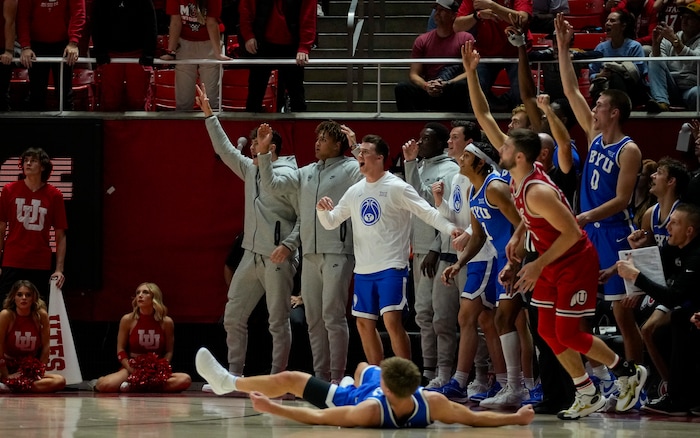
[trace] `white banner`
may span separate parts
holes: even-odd
[[[49,315],[50,329],[50,351],[49,362],[46,367],[46,372],[60,375],[65,378],[67,384],[77,384],[83,381],[72,334],[61,289],[56,286],[56,282],[53,278],[50,282],[50,294],[48,311]]]

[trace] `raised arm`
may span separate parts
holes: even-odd
[[[570,42],[574,32],[573,28],[568,21],[565,20],[563,14],[558,14],[554,21],[555,25],[558,50],[558,54],[560,74],[565,95],[569,102],[579,124],[586,134],[589,142],[590,143],[597,133],[593,129],[593,119],[591,111],[585,99],[578,88],[578,81],[570,55],[569,48]]]
[[[500,149],[508,137],[500,128],[490,112],[490,109],[485,95],[480,85],[477,70],[480,59],[479,53],[475,50],[473,41],[467,41],[461,50],[462,58],[466,76],[471,104],[475,115],[479,124],[486,134],[489,140],[496,148]]]
[[[559,167],[564,174],[568,174],[573,169],[573,155],[571,147],[571,136],[561,120],[556,114],[550,104],[550,96],[546,94],[542,94],[537,97],[537,105],[544,113],[548,121],[552,135],[558,146],[557,151]]]
[[[518,80],[520,91],[520,96],[525,108],[529,120],[532,127],[533,131],[538,132],[542,129],[542,118],[537,103],[537,91],[535,82],[533,78],[527,52],[527,46],[523,45],[518,48],[518,56],[519,60],[518,69]]]
[[[294,172],[275,172],[272,163],[272,157],[270,153],[270,149],[272,137],[272,129],[268,124],[264,123],[259,126],[257,133],[258,166],[260,178],[260,183],[263,190],[278,193],[296,193],[300,186],[300,172],[297,168]]]

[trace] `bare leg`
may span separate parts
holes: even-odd
[[[411,354],[410,341],[407,333],[402,322],[403,311],[390,311],[383,314],[384,323],[389,335],[393,352],[396,356],[411,360]]]
[[[458,354],[457,371],[468,373],[470,372],[473,364],[479,342],[478,325],[479,316],[484,309],[483,305],[480,299],[473,300],[462,298],[460,301],[460,308],[458,316],[458,320],[460,329],[460,336]]]
[[[171,377],[166,381],[163,387],[163,392],[180,392],[188,389],[191,383],[191,379],[189,375],[185,373],[173,373]]]
[[[253,391],[260,392],[271,398],[279,397],[287,393],[291,393],[299,397],[303,397],[303,391],[312,375],[306,373],[293,371],[284,371],[276,374],[247,377],[240,377],[236,379],[236,386],[237,390],[245,392],[251,392]]]
[[[53,374],[45,374],[43,378],[34,382],[32,386],[32,392],[37,393],[47,393],[59,391],[65,388],[66,385],[66,381],[64,377],[59,375]]]
[[[506,373],[506,366],[499,336],[494,323],[494,318],[495,310],[485,309],[479,316],[479,322],[486,339],[487,346],[494,370],[495,374],[501,374]]]
[[[368,362],[371,364],[378,365],[384,357],[383,348],[379,334],[376,328],[376,321],[367,318],[357,317],[356,319],[356,323],[363,347],[364,352]]]
[[[624,342],[625,358],[629,360],[633,360],[637,363],[643,363],[643,346],[641,334],[634,318],[634,309],[624,307],[620,301],[613,302],[613,312]]]
[[[642,327],[641,331],[642,337],[648,353],[662,380],[667,382],[669,379],[669,368],[654,339],[654,334],[661,327],[669,324],[671,320],[670,313],[663,312],[659,310],[655,310]]]
[[[118,371],[114,373],[99,378],[94,388],[99,392],[110,393],[119,392],[120,385],[127,380],[129,374],[127,370],[122,368]]]

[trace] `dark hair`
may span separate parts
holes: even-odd
[[[452,128],[456,128],[461,127],[463,132],[464,140],[472,139],[477,141],[481,139],[481,132],[477,124],[471,121],[461,120],[454,120],[450,123]]]
[[[276,130],[272,130],[272,135],[271,144],[275,144],[275,152],[274,152],[277,156],[281,155],[282,145],[282,138],[280,134]],[[250,135],[250,140],[255,140],[257,137],[257,133],[258,127],[252,129]]]
[[[30,148],[25,150],[20,157],[19,166],[22,170],[24,162],[27,157],[37,159],[42,167],[44,168],[41,173],[41,182],[47,182],[52,172],[53,166],[51,162],[50,158],[46,152],[41,148]]]
[[[340,142],[340,153],[343,154],[349,147],[347,136],[343,132],[340,124],[332,120],[322,122],[315,128],[315,134],[317,135],[322,132],[331,138],[333,142]]]
[[[658,162],[657,169],[661,167],[666,167],[669,178],[674,178],[676,182],[674,194],[678,197],[684,193],[690,181],[690,174],[688,171],[686,166],[680,161],[668,157],[664,157]]]
[[[603,95],[608,96],[611,108],[615,108],[619,110],[620,114],[619,123],[621,124],[628,120],[630,116],[632,106],[631,101],[628,95],[623,91],[616,89],[608,89],[601,92],[601,96]]]
[[[500,160],[500,156],[498,150],[490,144],[485,142],[473,142],[474,147],[475,146],[487,155],[494,163],[498,163]],[[475,159],[472,164],[473,169],[476,169],[480,162],[484,162],[484,165],[481,170],[480,175],[487,175],[494,170],[494,167],[477,156],[475,156]]]
[[[675,212],[681,212],[686,213],[691,226],[693,227],[696,233],[700,233],[700,206],[688,203],[681,203],[677,205]]]
[[[508,137],[512,140],[516,150],[523,153],[528,163],[534,163],[537,159],[540,153],[542,146],[542,144],[538,134],[531,130],[519,128],[511,130],[508,134]]]
[[[430,129],[434,132],[439,144],[443,145],[443,149],[447,146],[447,142],[449,138],[449,131],[443,124],[435,122],[428,122],[424,127],[424,129]]]
[[[385,386],[398,398],[406,398],[411,396],[419,386],[421,382],[421,373],[417,366],[412,362],[404,358],[395,356],[384,360],[380,362],[381,374],[381,378]]]
[[[390,150],[388,145],[380,136],[372,134],[368,134],[363,137],[362,141],[365,142],[370,143],[375,145],[375,151],[378,155],[382,155],[385,164],[389,158]]]
[[[634,16],[628,12],[621,10],[610,12],[619,14],[619,20],[623,27],[623,34],[624,38],[632,39],[632,40],[636,39],[636,20]]]

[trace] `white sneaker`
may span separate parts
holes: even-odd
[[[485,399],[479,403],[479,407],[492,408],[515,407],[520,407],[522,403],[528,396],[527,392],[524,387],[521,386],[516,388],[508,384],[495,395],[495,396]]]
[[[434,389],[439,388],[447,384],[448,382],[443,380],[441,377],[436,377],[430,381],[425,387],[425,389]]]
[[[130,387],[130,383],[125,381],[126,382],[122,382],[119,389],[120,389],[120,392],[130,392],[131,388]]]
[[[207,393],[214,393],[214,392],[211,385],[209,384],[204,384],[202,387],[202,392]]]
[[[620,392],[616,406],[616,412],[625,412],[633,408],[639,399],[648,375],[646,368],[640,365],[635,365],[636,371],[634,375],[630,376],[622,376],[618,377],[618,383]]]
[[[597,387],[595,394],[589,395],[576,392],[574,402],[572,406],[566,410],[560,411],[557,415],[558,418],[564,420],[575,420],[595,412],[602,408],[606,403],[606,399],[600,392]]]
[[[213,392],[218,395],[226,394],[235,390],[235,381],[236,377],[230,374],[225,368],[220,365],[212,354],[205,348],[200,348],[197,353],[195,359],[195,363],[197,371],[209,384]]]
[[[474,379],[472,382],[468,384],[467,389],[467,394],[470,398],[471,397],[477,394],[484,393],[488,391],[490,387],[489,387],[488,383],[482,383],[478,382]]]
[[[322,7],[322,5],[317,3],[317,17],[324,17],[324,13]]]
[[[0,393],[10,393],[11,391],[11,389],[5,384],[0,382]]]

